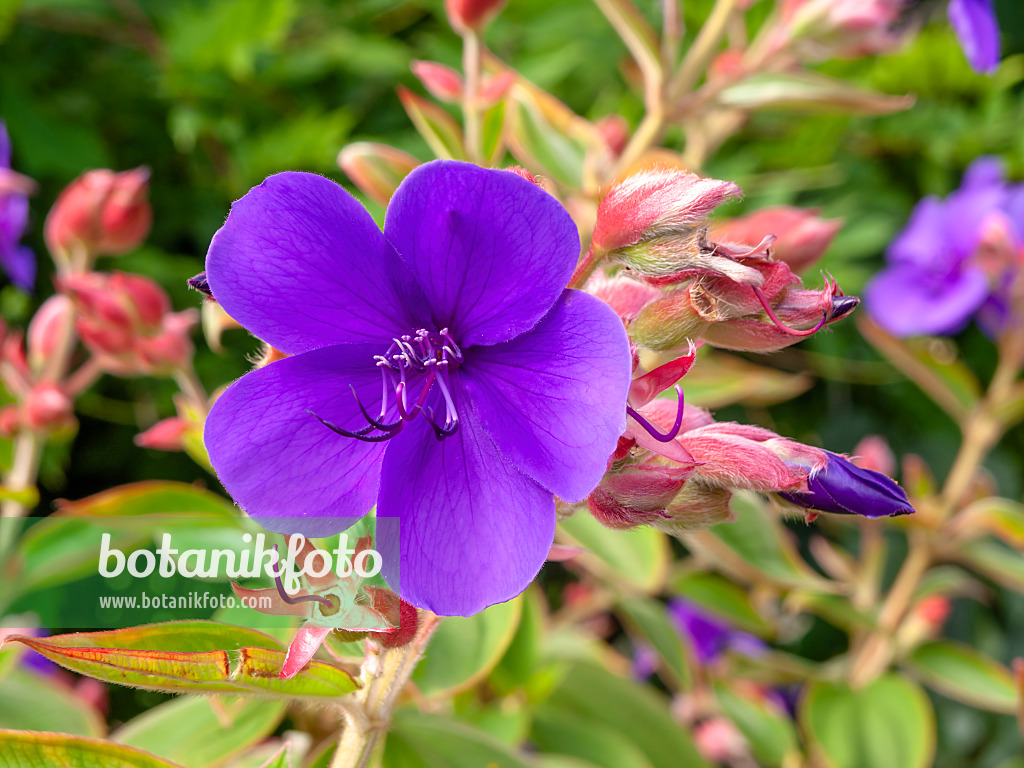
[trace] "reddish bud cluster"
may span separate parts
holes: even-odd
[[[45,225],[45,238],[48,246],[54,254],[68,254],[80,248],[90,255],[111,255],[123,253],[139,245],[145,238],[151,226],[152,212],[148,199],[149,170],[143,167],[119,173],[104,169],[89,171],[79,177],[63,190],[50,212]]]
[[[192,349],[189,333],[196,320],[194,311],[172,313],[169,299],[161,287],[146,277],[124,273],[115,272],[110,274],[92,273],[71,276],[60,281],[60,287],[73,301],[77,311],[75,327],[83,342],[107,371],[126,375],[165,372],[184,367],[191,357]]]
[[[711,230],[711,238],[719,243],[753,246],[763,242],[767,236],[775,236],[772,245],[772,255],[776,259],[787,263],[794,272],[802,272],[821,258],[842,226],[842,220],[831,220],[820,218],[817,211],[785,206],[778,206],[760,209],[750,214],[727,221]]]

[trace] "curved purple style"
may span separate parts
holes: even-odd
[[[35,256],[29,248],[22,246],[19,242],[27,226],[29,211],[28,196],[13,189],[5,190],[0,183],[0,266],[15,286],[25,291],[31,291],[34,285],[36,270]],[[11,145],[5,123],[0,120],[0,180],[11,167]]]
[[[211,292],[230,315],[260,338],[292,356],[243,376],[213,406],[204,433],[211,460],[228,493],[255,519],[289,517],[287,533],[321,536],[332,533],[330,517],[358,517],[376,505],[378,516],[400,518],[399,564],[384,562],[384,576],[408,602],[443,615],[469,615],[519,594],[537,574],[552,544],[555,521],[554,494],[568,501],[582,500],[598,484],[625,425],[625,405],[631,377],[631,358],[624,326],[609,306],[585,293],[564,289],[580,253],[576,225],[555,198],[516,174],[450,161],[432,161],[409,174],[390,201],[383,234],[358,202],[331,180],[305,173],[276,174],[238,200],[208,250],[206,272]]]
[[[909,514],[915,512],[904,491],[897,483],[881,473],[859,467],[839,455],[825,451],[827,462],[823,468],[816,471],[812,470],[808,477],[808,492],[779,492],[779,496],[803,508],[841,514],[856,514],[872,518]]]
[[[869,282],[865,290],[865,306],[872,319],[892,334],[902,337],[930,334],[947,335],[962,331],[974,316],[978,316],[990,332],[998,330],[998,312],[980,313],[998,299],[999,285],[974,256],[981,242],[986,222],[993,215],[1003,215],[1011,224],[1010,234],[1019,246],[1024,240],[1024,185],[1010,185],[1005,182],[1000,159],[992,157],[981,157],[974,161],[965,173],[960,187],[945,199],[926,197],[918,203],[907,225],[890,246],[887,253],[888,265]]]
[[[1001,53],[1000,32],[994,6],[993,0],[950,0],[947,10],[949,21],[955,32],[969,64],[977,73],[992,74],[998,67]]]

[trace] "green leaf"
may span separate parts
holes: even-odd
[[[735,522],[719,524],[707,530],[689,534],[686,538],[707,549],[720,565],[740,579],[754,583],[765,580],[780,586],[811,588],[830,591],[831,587],[825,580],[813,573],[798,555],[790,533],[784,527],[776,515],[769,513],[766,500],[748,492],[736,492],[733,497],[731,507],[735,515]]]
[[[991,539],[987,540],[960,543],[955,554],[962,562],[981,574],[1017,592],[1024,593],[1024,560],[1019,552],[1014,551],[1000,542]]]
[[[991,497],[974,502],[956,516],[951,526],[953,531],[973,537],[990,533],[1017,550],[1024,551],[1024,505],[1009,499]]]
[[[383,764],[391,768],[493,768],[530,768],[531,764],[499,741],[464,724],[441,716],[426,714],[403,708],[395,713],[386,743]]]
[[[139,547],[170,530],[199,531],[208,538],[215,530],[236,531],[246,524],[230,500],[211,492],[185,483],[161,481],[144,481],[120,486],[74,502],[59,501],[57,513],[31,526],[20,539],[16,553],[20,566],[17,583],[23,593],[42,588],[58,586],[96,572],[99,544],[103,533],[111,533],[111,546],[123,550]]]
[[[756,405],[770,405],[789,400],[808,390],[813,385],[813,378],[805,374],[786,373],[772,368],[755,364],[733,355],[706,348],[701,350],[699,365],[694,366],[686,375],[684,384],[686,402],[710,409],[716,409],[737,403]]]
[[[925,768],[930,765],[934,755],[936,738],[934,716],[927,694],[911,681],[890,672],[860,689],[851,689],[848,685],[816,682],[810,684],[800,706],[800,721],[810,740],[812,749],[829,768]]]
[[[616,585],[628,586],[651,595],[659,591],[667,575],[669,556],[668,542],[665,535],[649,527],[644,527],[626,531],[608,529],[600,525],[589,513],[582,512],[560,522],[557,538],[561,542],[584,548],[588,551],[577,556],[578,561]]]
[[[770,635],[771,629],[752,606],[748,592],[727,579],[717,574],[702,572],[692,572],[680,575],[672,582],[672,592],[677,595],[697,604],[703,609],[724,618],[732,625],[740,629],[762,636]]]
[[[668,617],[665,605],[657,600],[638,598],[633,597],[622,600],[617,604],[617,611],[625,617],[625,622],[634,632],[644,638],[657,652],[663,662],[668,679],[676,689],[688,689],[692,684],[686,648],[678,631]]]
[[[679,727],[669,711],[669,701],[648,686],[641,686],[593,664],[579,663],[573,666],[548,699],[538,709],[537,718],[552,711],[573,714],[591,724],[592,730],[606,730],[624,737],[636,745],[654,768],[708,768],[708,764],[697,752],[686,730]]]
[[[291,750],[286,744],[274,755],[263,764],[260,768],[292,768]]]
[[[518,84],[513,91],[513,97],[506,106],[505,138],[513,156],[529,170],[542,173],[570,189],[579,189],[583,182],[584,159],[586,154],[585,146],[571,137],[550,119],[550,109],[546,103]]]
[[[228,701],[183,697],[164,703],[136,717],[116,732],[113,737],[116,742],[164,756],[189,768],[202,768],[219,765],[272,733],[284,715],[288,703],[252,699]]]
[[[488,674],[500,660],[512,641],[522,612],[522,597],[494,605],[479,613],[468,617],[447,617],[441,623],[430,642],[429,651],[419,663],[413,675],[413,680],[423,694],[448,696],[471,687]]]
[[[456,120],[441,107],[412,92],[403,86],[397,88],[399,99],[417,130],[437,157],[444,159],[465,160],[464,141],[462,131]]]
[[[856,87],[846,82],[810,72],[803,72],[798,74],[766,73],[754,75],[724,89],[718,96],[718,102],[726,107],[747,110],[767,108],[781,108],[793,111],[813,112],[817,111],[872,114],[880,114],[907,109],[914,103],[913,97],[889,95]]]
[[[742,733],[747,740],[759,765],[765,768],[779,766],[798,749],[798,738],[792,720],[763,698],[724,683],[716,683],[714,687],[717,700],[723,711]]]
[[[79,673],[109,682],[168,692],[198,692],[245,693],[263,696],[321,700],[346,694],[356,689],[358,685],[349,673],[332,665],[313,660],[296,676],[285,681],[276,676],[282,667],[285,653],[276,641],[260,632],[205,621],[182,621],[104,632],[62,635],[41,639],[14,636],[6,640],[23,643],[54,662]]]
[[[583,759],[600,768],[651,768],[651,763],[640,748],[623,734],[607,729],[594,728],[591,722],[574,714],[548,707],[542,709],[535,715],[529,740],[546,754],[561,754]]]
[[[658,36],[639,10],[630,0],[596,0],[596,3],[628,48],[643,74],[645,83],[651,83],[657,86],[662,82],[663,77],[660,48]]]
[[[31,732],[0,730],[0,768],[21,768],[58,766],[62,768],[161,768],[180,768],[184,767],[139,750],[110,742],[58,733]]]
[[[544,614],[543,599],[538,587],[532,586],[522,595],[522,613],[514,636],[505,653],[490,676],[490,682],[505,693],[510,693],[523,685],[533,673],[539,662],[540,647],[544,637]]]
[[[904,662],[909,672],[922,682],[941,694],[974,707],[1004,714],[1015,714],[1017,705],[1017,691],[1012,673],[1000,663],[969,646],[949,641],[936,641],[920,646]]]
[[[0,728],[5,729],[41,731],[50,729],[69,734],[87,736],[103,736],[107,727],[98,712],[77,697],[69,694],[68,688],[52,680],[17,668],[0,682]]]

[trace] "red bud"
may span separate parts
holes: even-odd
[[[429,92],[441,101],[450,102],[457,102],[462,98],[464,85],[461,74],[449,67],[436,62],[428,61],[412,61],[411,70]]]
[[[501,9],[507,0],[445,0],[445,7],[449,21],[453,28],[461,33],[470,30],[479,30],[487,24]]]
[[[67,296],[58,293],[46,300],[33,317],[29,325],[27,335],[28,356],[34,369],[39,369],[54,352],[64,334],[68,331],[73,306]]]
[[[165,451],[181,451],[183,447],[183,438],[188,429],[188,423],[177,417],[171,417],[158,422],[148,429],[134,437],[135,445],[146,448]]]
[[[66,427],[73,422],[73,407],[70,399],[64,391],[57,385],[49,382],[44,382],[34,386],[28,393],[23,403],[25,424],[29,428],[35,430],[53,430]]]
[[[775,235],[772,253],[774,258],[786,262],[794,272],[801,272],[821,258],[844,223],[837,219],[824,219],[817,216],[817,211],[785,206],[763,208],[751,214],[730,220],[714,228],[710,237],[717,242],[753,245],[761,242],[767,235]]]

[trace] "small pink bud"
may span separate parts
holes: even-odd
[[[895,457],[885,438],[878,435],[870,435],[863,438],[856,446],[853,452],[854,456],[852,460],[855,465],[864,469],[871,470],[890,477],[894,476],[896,465]]]
[[[763,208],[753,213],[726,222],[714,228],[710,234],[713,241],[725,243],[755,245],[769,235],[775,235],[772,251],[773,257],[787,263],[794,272],[801,272],[821,258],[842,226],[842,221],[837,219],[830,220],[817,217],[817,211],[785,206]]]
[[[0,436],[7,437],[12,437],[19,430],[21,423],[21,419],[18,406],[12,404],[0,407]]]
[[[70,399],[64,391],[57,385],[49,382],[43,382],[34,386],[27,395],[23,404],[25,425],[34,430],[53,430],[65,427],[73,422],[73,407]]]
[[[730,721],[722,717],[714,717],[698,724],[693,730],[693,736],[695,745],[703,757],[711,763],[720,764],[728,764],[744,758],[748,751],[746,741],[736,726]]]
[[[62,294],[56,294],[45,301],[33,317],[28,327],[27,335],[28,357],[33,369],[39,370],[48,358],[53,354],[64,335],[69,331],[73,308],[70,299]]]
[[[386,206],[395,190],[404,178],[420,164],[416,158],[402,151],[386,145],[369,142],[357,142],[346,147],[339,153],[338,162],[340,167],[360,190],[364,194],[379,205]]]
[[[507,0],[445,0],[445,7],[450,23],[455,30],[461,33],[471,30],[479,30],[487,24],[501,9]]]
[[[610,278],[601,273],[596,273],[588,282],[585,288],[587,292],[602,300],[612,308],[626,324],[632,322],[644,307],[659,296],[658,289],[625,275],[618,275]]]
[[[430,61],[417,60],[412,62],[411,69],[413,73],[430,93],[441,101],[450,102],[457,102],[462,98],[464,86],[462,75],[455,70],[439,63]]]
[[[193,354],[193,347],[187,330],[180,327],[170,327],[154,336],[141,338],[136,342],[136,347],[143,371],[150,372],[166,372],[186,367]]]
[[[134,437],[134,441],[137,446],[155,450],[168,451],[181,451],[183,447],[183,438],[189,428],[187,422],[178,417],[171,417],[158,422],[148,429]]]
[[[857,57],[887,52],[899,44],[901,37],[894,29],[905,4],[904,0],[784,0],[781,13],[781,32],[804,59],[821,60],[832,57]]]
[[[595,124],[596,129],[613,157],[619,157],[625,148],[630,136],[629,124],[623,116],[616,114],[612,114],[599,119]]]
[[[952,611],[952,607],[948,598],[942,595],[929,595],[921,600],[914,609],[914,614],[926,623],[936,629],[943,625]]]
[[[517,80],[518,75],[513,71],[507,70],[486,79],[481,86],[479,93],[479,99],[481,103],[488,106],[502,100],[508,93]]]
[[[709,68],[709,79],[714,80],[735,79],[744,73],[743,61],[744,57],[744,51],[736,49],[727,49],[716,56],[712,61]]]
[[[119,173],[104,169],[89,171],[79,177],[63,190],[50,212],[45,223],[45,236],[48,247],[55,253],[67,253],[76,248],[83,248],[91,255],[120,254],[138,246],[145,238],[151,226],[152,212],[148,199],[149,170],[143,167]]]

